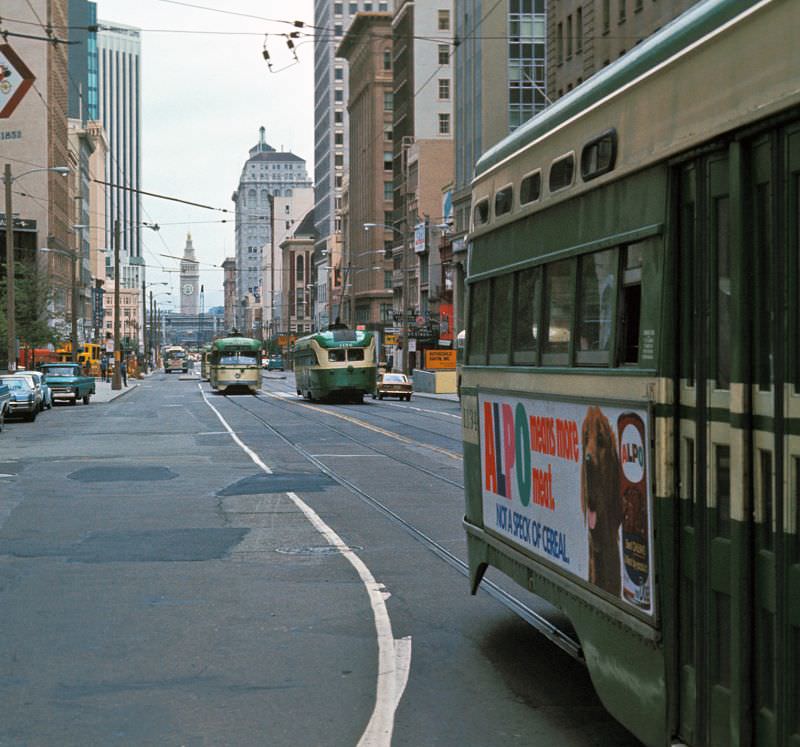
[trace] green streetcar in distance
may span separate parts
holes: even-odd
[[[211,388],[222,393],[239,390],[246,390],[254,394],[261,388],[261,354],[262,342],[256,339],[241,337],[230,337],[216,340],[212,343],[208,359],[208,374]]]
[[[336,397],[354,399],[360,401],[365,394],[374,394],[377,372],[375,335],[371,332],[338,328],[302,337],[296,341],[294,349],[294,363],[297,394],[311,400]]]

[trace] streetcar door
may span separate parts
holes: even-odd
[[[678,733],[690,745],[800,746],[800,549],[798,541],[798,507],[800,492],[800,247],[797,236],[800,217],[800,128],[800,124],[731,143],[723,150],[701,156],[676,168],[676,243],[678,266],[678,538]]]

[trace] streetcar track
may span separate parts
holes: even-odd
[[[388,518],[441,560],[469,580],[469,568],[467,564],[420,529],[408,522],[382,502],[339,474],[301,446],[293,441],[265,419],[227,395],[222,395],[232,404],[260,422],[287,445],[316,467],[321,472]],[[585,663],[580,642],[575,640],[562,630],[491,580],[484,578],[479,588],[508,609],[523,619],[547,639],[576,660]],[[394,460],[424,472],[428,471],[391,455]],[[357,439],[342,433],[347,439],[363,445]],[[337,433],[341,432],[331,426],[325,426]],[[431,473],[447,482],[453,482]],[[289,411],[289,407],[280,409]]]
[[[263,396],[258,394],[254,395],[256,399],[266,401],[265,397],[274,402],[288,402],[290,407],[299,407],[317,413],[340,419],[400,442],[408,446],[413,445],[420,446],[445,456],[451,459],[460,461],[464,458],[461,454],[399,434],[383,429],[376,425],[329,409],[323,409],[300,401],[290,400],[265,392]],[[374,448],[351,437],[347,437],[369,448]],[[345,434],[337,429],[333,429],[332,426],[326,426],[338,433]],[[288,407],[284,407],[283,411],[289,411]],[[395,422],[391,418],[388,420]],[[463,490],[463,485],[459,485]],[[415,467],[417,465],[409,464]]]
[[[456,442],[461,447],[461,439],[446,435],[430,429],[415,425],[408,424],[396,418],[388,416],[382,408],[380,417],[388,421],[403,427],[410,428],[450,441]],[[279,398],[293,404],[344,419],[350,418],[354,420],[353,416],[345,416],[342,414],[325,408],[325,404],[321,403],[317,405],[310,404],[303,401],[281,397]],[[462,459],[461,455],[439,447],[431,446],[432,449],[440,451],[446,455],[455,458]],[[274,397],[278,396],[264,389],[260,390],[267,396]],[[367,424],[381,430],[371,422]],[[407,438],[397,434],[392,435]]]
[[[384,451],[345,432],[328,423],[322,423],[325,427],[344,438],[384,457],[392,459],[404,465],[455,487],[463,491],[464,487],[463,483],[453,480],[433,471],[421,466],[416,463]],[[280,407],[278,403],[283,401],[279,398],[271,397],[267,399],[258,395],[252,395],[258,400],[268,403],[284,412],[290,412],[301,416],[306,420],[311,420],[311,417],[289,407]],[[410,443],[415,443],[410,439],[403,438]],[[240,405],[244,409],[249,412],[251,411]],[[318,412],[326,412],[312,409]]]

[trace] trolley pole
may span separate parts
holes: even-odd
[[[114,225],[114,356],[115,364],[112,381],[112,390],[120,390],[122,387],[121,376],[121,367],[120,308],[120,231],[119,220],[116,219]]]

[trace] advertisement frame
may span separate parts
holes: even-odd
[[[661,624],[659,597],[660,585],[656,583],[659,570],[658,556],[655,545],[656,487],[654,460],[655,415],[653,402],[620,398],[595,398],[557,394],[503,390],[479,387],[475,391],[477,410],[478,449],[480,453],[479,476],[479,490],[483,530],[503,546],[528,559],[533,568],[538,565],[549,573],[553,573],[563,580],[566,588],[572,584],[613,605],[616,609],[645,623],[649,628],[658,629]],[[651,612],[644,611],[609,592],[550,560],[519,542],[513,540],[486,521],[484,459],[484,437],[483,404],[487,397],[509,400],[561,404],[582,407],[597,407],[639,413],[643,414],[646,437],[643,445],[646,455],[647,473],[646,477],[647,493],[646,497],[648,514],[649,572],[651,596]],[[621,566],[620,573],[624,578],[625,570]]]

